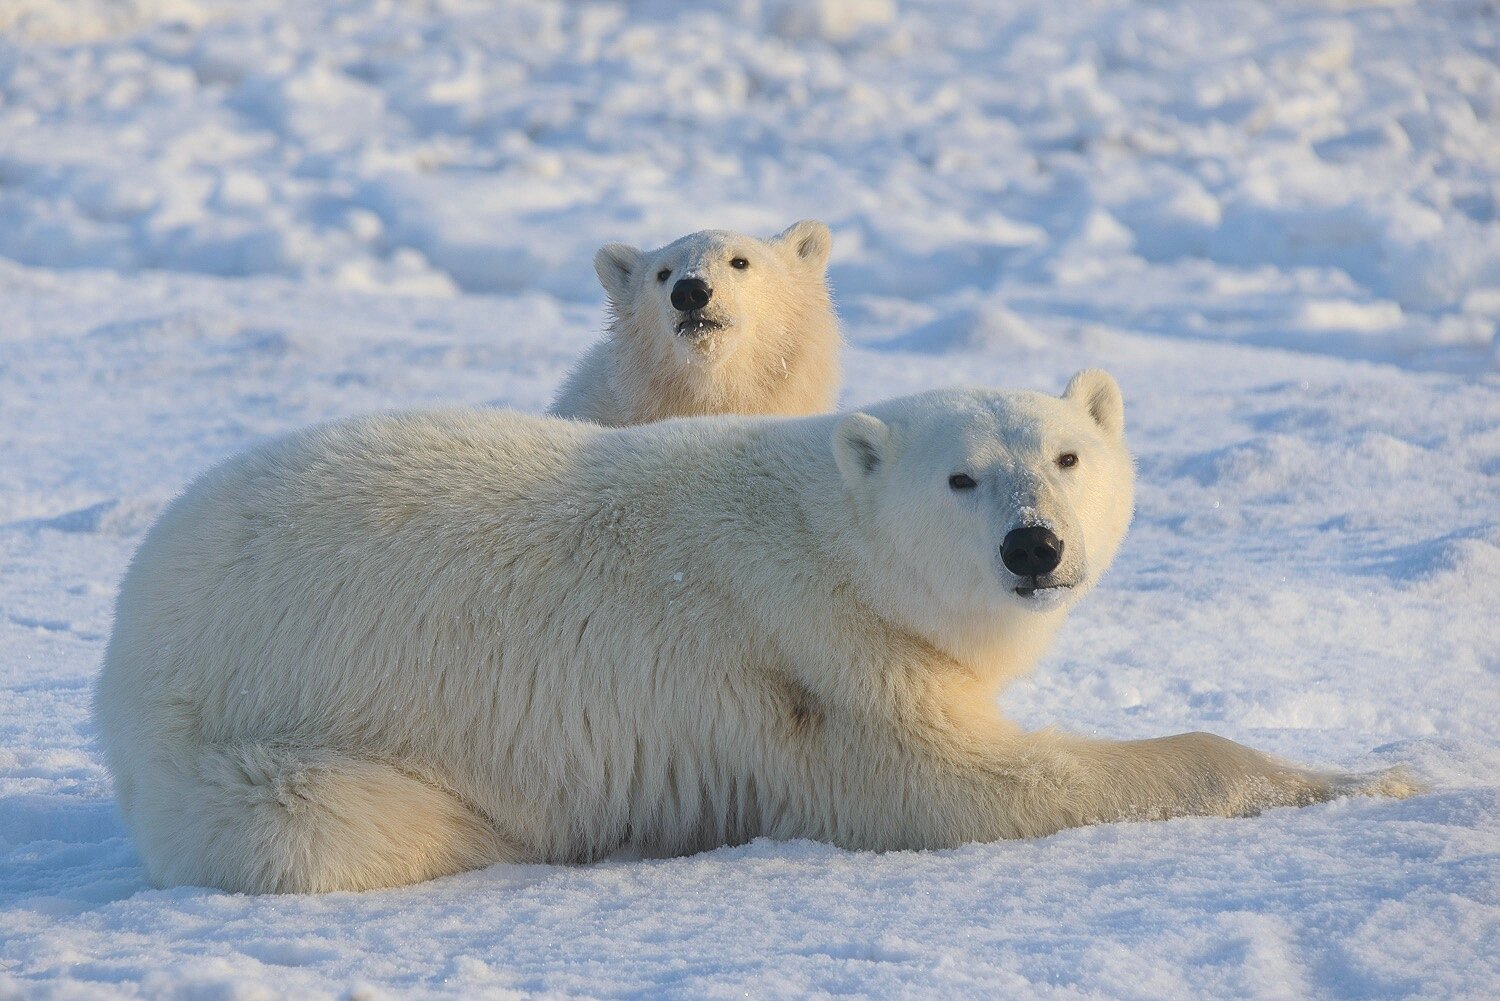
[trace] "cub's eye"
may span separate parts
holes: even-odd
[[[949,477],[948,482],[950,488],[956,491],[965,491],[974,489],[977,485],[976,481],[968,474],[960,473],[955,473]]]
[[[749,261],[742,257],[736,257],[731,259],[730,263],[731,267],[741,270],[747,269],[749,266]]]
[[[1056,461],[1059,466],[1063,468],[1070,468],[1076,466],[1078,462],[1078,456],[1074,453],[1064,453],[1058,456]]]
[[[656,277],[659,282],[666,282],[671,274],[671,269],[662,269],[657,273]]]

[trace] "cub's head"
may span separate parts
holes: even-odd
[[[1032,392],[947,390],[891,401],[841,419],[832,439],[836,462],[870,550],[884,566],[886,598],[915,616],[982,620],[1060,610],[1091,587],[1110,564],[1124,536],[1133,512],[1133,464],[1124,439],[1123,401],[1115,380],[1103,370],[1084,370],[1075,375],[1060,398]]]
[[[809,220],[797,223],[769,242],[730,231],[708,230],[690,234],[658,250],[644,251],[619,243],[604,246],[595,255],[595,268],[616,319],[616,328],[638,337],[649,338],[687,363],[722,361],[772,327],[780,335],[796,330],[802,313],[831,312],[825,272],[831,247],[831,232],[823,223]]]

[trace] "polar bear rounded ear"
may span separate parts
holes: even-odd
[[[822,222],[815,220],[803,220],[792,225],[771,241],[787,251],[794,261],[810,271],[821,273],[825,270],[831,252],[832,238],[830,229]]]
[[[630,282],[634,273],[640,268],[644,254],[636,248],[622,243],[611,243],[603,246],[597,251],[594,260],[595,271],[609,299],[616,304],[627,302],[630,296]]]
[[[878,470],[885,461],[889,430],[886,424],[871,415],[857,412],[842,419],[835,430],[832,443],[836,462],[842,476],[851,485],[858,485]]]
[[[1078,372],[1070,379],[1062,397],[1083,407],[1100,427],[1112,435],[1121,436],[1124,430],[1124,407],[1122,395],[1117,383],[1111,375],[1102,369],[1086,369]]]

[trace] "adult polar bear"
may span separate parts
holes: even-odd
[[[804,219],[768,242],[730,231],[710,230],[688,235],[649,253],[620,243],[603,246],[595,256],[595,270],[607,295],[612,316],[608,336],[593,346],[561,386],[550,413],[610,426],[641,424],[673,417],[724,414],[797,416],[833,410],[838,395],[840,335],[827,284],[826,268],[832,242],[827,225]]]
[[[348,421],[293,435],[212,469],[171,506],[148,536],[124,580],[96,701],[100,732],[124,811],[153,880],[247,891],[319,891],[399,885],[502,860],[569,863],[628,848],[651,855],[684,853],[760,836],[817,838],[860,849],[921,848],[1044,834],[1075,824],[1193,814],[1231,815],[1325,799],[1341,791],[1408,791],[1390,775],[1365,784],[1306,771],[1205,733],[1123,744],[1023,732],[997,714],[997,687],[1032,665],[1072,604],[1108,566],[1132,516],[1132,472],[1118,387],[1105,372],[1082,371],[1060,399],[1028,392],[943,391],[887,402],[859,414],[790,420],[711,417],[614,430],[500,412],[419,413]]]

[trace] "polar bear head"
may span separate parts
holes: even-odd
[[[730,231],[708,230],[687,235],[660,249],[646,252],[618,242],[603,246],[595,255],[595,269],[614,313],[616,330],[628,337],[651,339],[657,347],[688,364],[723,364],[751,345],[779,345],[780,339],[794,335],[809,323],[834,324],[825,276],[832,236],[824,223],[805,219],[768,241]]]
[[[860,543],[875,559],[879,604],[912,623],[945,623],[944,631],[969,622],[978,631],[1064,610],[1093,585],[1110,564],[1126,532],[1133,510],[1133,464],[1124,439],[1123,401],[1115,379],[1099,369],[1076,373],[1060,398],[1033,392],[946,390],[895,400],[840,419],[833,436],[834,457],[858,524]]]

